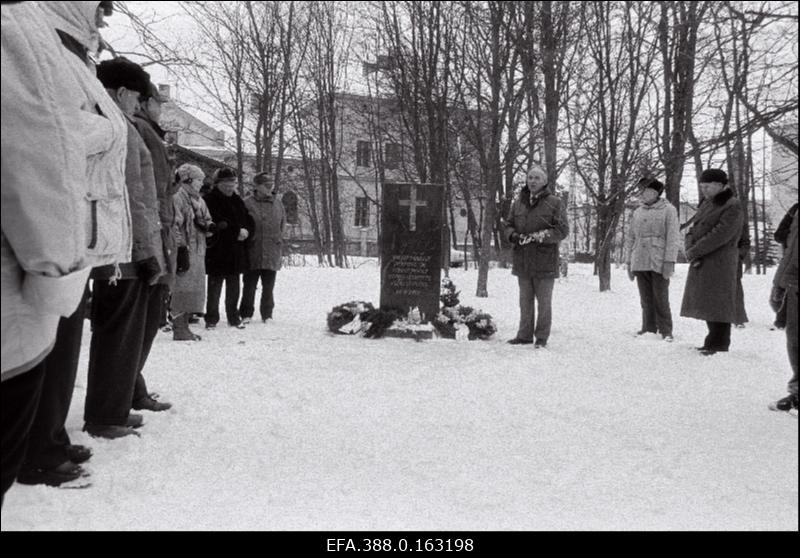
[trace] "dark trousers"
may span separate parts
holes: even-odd
[[[146,383],[144,378],[142,372],[150,353],[153,342],[159,330],[161,322],[168,304],[169,291],[169,287],[165,285],[156,285],[151,288],[155,291],[148,301],[148,319],[145,324],[145,329],[139,368],[134,388],[133,401],[147,397],[149,395]],[[159,316],[159,320],[150,319],[151,316]]]
[[[18,474],[25,457],[29,436],[30,429],[34,420],[40,397],[44,375],[44,363],[42,362],[31,370],[2,382],[0,389],[0,421],[2,429],[2,447],[0,462],[2,496],[0,496],[0,508],[4,499],[4,495],[14,482]]]
[[[84,418],[87,423],[102,425],[125,425],[129,414],[138,374],[143,368],[152,338],[147,341],[148,334],[158,328],[161,290],[139,279],[117,281],[117,285],[111,285],[106,281],[95,281],[94,285],[92,309],[92,323],[93,329],[90,348],[87,389]]]
[[[554,278],[544,278],[518,277],[519,290],[520,320],[517,336],[518,339],[533,340],[534,333],[537,340],[547,341],[550,334],[552,318],[552,296],[555,280]],[[537,320],[536,303],[538,303],[538,318]]]
[[[639,291],[642,311],[642,331],[657,333],[664,335],[672,335],[672,319],[669,300],[669,280],[659,273],[651,271],[637,271],[635,274]]]
[[[58,328],[55,346],[43,362],[44,368],[44,377],[40,401],[31,430],[28,448],[23,466],[27,470],[39,469],[50,470],[69,460],[67,449],[71,442],[65,428],[65,424],[73,395],[80,354],[88,288],[74,314],[68,318],[61,318]]]
[[[731,329],[731,323],[721,322],[712,322],[706,321],[709,332],[705,339],[703,346],[708,349],[718,351],[728,351],[730,345]]]
[[[787,350],[793,374],[788,384],[788,391],[796,396],[798,393],[798,290],[795,288],[789,288],[786,293],[785,304],[787,309],[786,320]]]
[[[786,327],[787,323],[787,309],[788,303],[785,298],[784,301],[780,308],[776,313],[776,316],[774,322],[774,326],[782,329]]]
[[[226,317],[229,324],[233,326],[238,325],[241,320],[238,310],[239,297],[240,293],[240,276],[236,274],[224,276],[214,275],[208,275],[208,288],[207,305],[205,319],[206,324],[215,325],[219,322],[220,318],[219,311],[219,303],[223,282],[225,283],[225,305]]]
[[[262,320],[272,318],[274,306],[274,298],[273,294],[277,271],[271,270],[263,269],[261,270],[252,270],[245,273],[243,277],[243,290],[242,299],[239,311],[242,318],[252,318],[254,311],[254,304],[256,291],[259,280],[261,280],[262,288],[260,303],[260,312]]]

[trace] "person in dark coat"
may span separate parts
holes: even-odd
[[[161,105],[169,100],[160,95],[156,86],[151,81],[148,86],[148,94],[140,98],[139,108],[132,121],[151,155],[158,203],[158,209],[161,226],[161,236],[166,266],[165,273],[154,287],[158,299],[161,303],[159,327],[165,320],[170,292],[174,287],[177,264],[177,249],[174,231],[176,221],[173,197],[179,188],[173,179],[172,166],[164,142],[165,133],[158,124],[161,113]],[[132,404],[132,409],[158,412],[170,409],[172,405],[167,402],[157,400],[155,394],[150,394],[141,370],[136,381]],[[148,335],[141,359],[142,367],[149,355],[154,337]]]
[[[246,241],[253,234],[255,225],[243,201],[236,192],[236,172],[228,168],[223,168],[216,171],[213,179],[214,187],[204,198],[212,219],[216,226],[216,233],[209,238],[205,261],[208,278],[208,291],[205,321],[207,330],[215,328],[219,320],[219,302],[223,282],[226,287],[225,301],[226,317],[230,326],[244,328],[238,309],[240,290],[240,275],[249,270],[249,262]]]
[[[161,292],[156,286],[166,269],[152,156],[133,124],[133,115],[138,108],[140,97],[148,94],[149,75],[141,66],[123,58],[102,61],[97,70],[98,77],[126,117],[128,131],[125,167],[125,180],[131,202],[133,230],[132,261],[115,266],[95,267],[91,275],[94,279],[91,308],[92,334],[90,346],[88,376],[84,413],[85,429],[91,436],[113,439],[138,433],[132,429],[143,425],[142,415],[130,412],[138,375],[143,368],[160,322]]]
[[[792,221],[789,233],[787,237],[787,246],[774,278],[770,301],[773,311],[783,305],[786,306],[786,325],[787,351],[792,371],[792,375],[787,387],[789,395],[771,404],[770,409],[786,411],[798,408],[798,220],[796,216]]]
[[[244,288],[240,310],[242,320],[249,321],[254,314],[255,294],[260,279],[262,290],[259,308],[262,322],[272,319],[273,311],[275,305],[273,292],[277,273],[281,268],[283,237],[286,221],[284,208],[280,200],[276,199],[276,191],[270,173],[263,172],[254,176],[254,194],[245,200],[245,204],[254,221],[255,227],[254,234],[248,241],[250,269],[244,274]]]
[[[729,351],[731,324],[737,321],[737,293],[739,256],[738,243],[742,231],[743,209],[740,202],[729,186],[726,173],[719,169],[708,169],[701,174],[699,184],[703,197],[685,238],[685,256],[690,265],[684,293],[680,315],[706,321],[709,333],[699,351],[704,355],[711,355],[721,351]]]
[[[788,247],[788,242],[793,222],[797,213],[798,203],[795,203],[784,216],[781,221],[774,234],[774,238],[781,246],[785,254]],[[776,312],[774,327],[777,329],[785,329],[787,321],[786,304],[781,304]]]
[[[548,187],[546,171],[538,166],[532,166],[526,175],[526,185],[512,205],[504,225],[504,238],[513,245],[513,257],[512,274],[518,277],[520,308],[520,321],[517,336],[507,342],[511,344],[532,344],[536,338],[535,348],[546,347],[550,335],[552,316],[552,295],[555,279],[559,273],[559,242],[568,236],[569,229],[565,205]],[[538,303],[538,321],[536,317],[536,303]]]

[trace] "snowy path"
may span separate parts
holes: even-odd
[[[692,348],[703,340],[704,323],[677,317],[686,269],[681,265],[671,290],[676,342],[634,338],[640,315],[635,287],[616,269],[611,293],[600,294],[588,266],[571,266],[571,276],[555,286],[553,334],[547,350],[505,345],[517,328],[516,281],[506,269],[491,272],[489,299],[474,299],[475,272],[452,271],[464,303],[479,307],[495,316],[500,333],[490,342],[370,340],[327,334],[324,314],[335,304],[358,298],[378,302],[378,272],[370,262],[355,270],[289,268],[278,274],[276,320],[268,324],[254,323],[243,332],[222,326],[198,343],[176,343],[160,332],[145,372],[150,387],[176,406],[166,414],[147,413],[141,439],[94,441],[81,432],[89,329],[68,427],[75,442],[91,445],[96,453],[88,465],[94,486],[84,491],[15,485],[7,494],[2,516],[2,530],[56,529],[459,530],[611,529],[798,529],[798,424],[795,418],[767,411],[767,402],[783,395],[789,372],[783,332],[768,331],[773,317],[766,302],[771,276],[744,277],[750,325],[733,333],[733,352],[703,359]]]

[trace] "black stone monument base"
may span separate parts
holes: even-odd
[[[432,340],[435,336],[435,329],[432,325],[426,324],[424,325],[413,326],[415,329],[409,329],[405,326],[392,326],[385,331],[383,336],[389,338],[396,338],[422,340]]]

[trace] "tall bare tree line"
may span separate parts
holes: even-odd
[[[415,2],[399,1],[359,2],[351,9],[338,2],[181,2],[199,31],[196,64],[187,64],[186,43],[170,48],[168,38],[142,34],[151,63],[163,60],[198,79],[215,111],[233,131],[237,154],[254,147],[258,166],[281,177],[280,162],[287,152],[303,159],[305,199],[321,259],[332,265],[347,265],[338,176],[348,173],[341,154],[356,149],[343,143],[340,98],[360,63],[382,59],[382,94],[397,100],[403,147],[414,179],[443,184],[451,211],[455,197],[467,206],[470,239],[480,265],[476,295],[489,296],[488,265],[505,247],[496,233],[508,201],[531,162],[543,165],[555,190],[571,189],[592,211],[596,268],[601,291],[610,289],[610,267],[617,236],[636,181],[642,174],[663,176],[669,201],[677,206],[695,184],[683,182],[687,163],[698,174],[711,158],[723,154],[735,188],[759,220],[764,219],[756,201],[752,137],[760,130],[797,157],[797,127],[797,92],[797,8],[793,2],[639,2],[491,1]],[[353,47],[354,32],[369,28],[377,38],[359,51]],[[377,140],[376,177],[383,178],[380,144]]]

